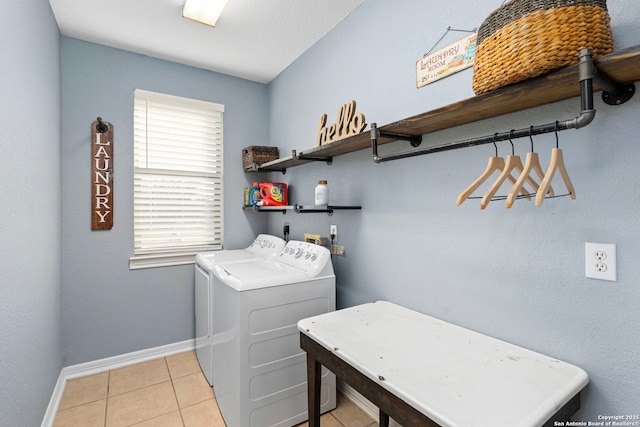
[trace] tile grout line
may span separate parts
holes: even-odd
[[[165,364],[167,368],[169,375],[173,392],[176,402],[178,409],[179,414],[181,421],[183,427],[185,426],[185,423],[183,415],[181,406],[180,405],[175,387],[174,380],[167,358],[168,357],[164,357]]]
[[[107,418],[110,392],[111,380],[111,370],[110,368],[107,372],[107,393],[105,401],[105,405],[104,422],[104,427],[108,426],[107,425]]]
[[[328,414],[341,426],[346,427],[344,424],[331,413]]]

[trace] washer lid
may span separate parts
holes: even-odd
[[[225,250],[210,252],[200,253],[196,255],[196,264],[210,272],[217,264],[235,262],[241,262],[258,259],[262,259],[262,257],[253,253],[252,253],[245,249],[240,249],[236,250]]]
[[[222,250],[198,253],[196,256],[196,263],[201,267],[211,273],[215,265],[223,263],[243,261],[254,259],[259,259],[275,257],[282,251],[286,244],[284,240],[272,235],[263,234],[259,234],[249,247],[242,249]]]
[[[216,265],[213,271],[216,277],[222,282],[238,291],[243,291],[308,281],[310,280],[303,270],[296,268],[274,260],[260,260],[226,264],[220,264]]]

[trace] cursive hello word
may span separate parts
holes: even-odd
[[[347,137],[361,133],[365,129],[366,125],[364,114],[355,112],[356,108],[356,100],[349,100],[346,104],[342,104],[339,109],[336,122],[327,126],[327,114],[322,114],[319,121],[317,146],[325,145]]]

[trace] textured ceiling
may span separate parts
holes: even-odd
[[[49,0],[62,35],[234,76],[262,83],[268,83],[358,6],[364,0],[228,0],[226,8],[214,28],[193,22],[182,17],[183,0]]]

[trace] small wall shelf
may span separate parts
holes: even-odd
[[[379,127],[380,137],[377,142],[380,145],[396,141],[398,135],[418,137],[422,135],[462,125],[575,97],[580,94],[580,86],[578,82],[578,65],[573,65],[517,84],[511,85],[439,108]],[[371,148],[370,130],[323,146],[309,149],[263,164],[257,170],[261,172],[284,171],[288,168],[319,160],[323,160],[352,152]],[[595,59],[596,70],[619,84],[629,84],[640,80],[640,44],[632,47]],[[596,83],[594,91],[602,90]]]
[[[258,212],[281,212],[285,215],[288,210],[293,210],[297,213],[327,213],[330,217],[337,210],[361,210],[361,206],[338,206],[328,205],[326,208],[313,206],[306,207],[301,205],[295,205],[279,206],[243,206],[243,210],[252,210]]]
[[[280,212],[284,214],[289,210],[294,210],[296,206],[289,206],[291,205],[283,206],[258,206],[252,205],[254,206],[243,206],[243,210],[251,210],[256,212],[260,211],[261,212]]]
[[[335,210],[361,210],[361,206],[335,206],[329,205],[325,208],[314,206],[305,207],[296,205],[295,210],[299,213],[327,213],[331,216]]]

